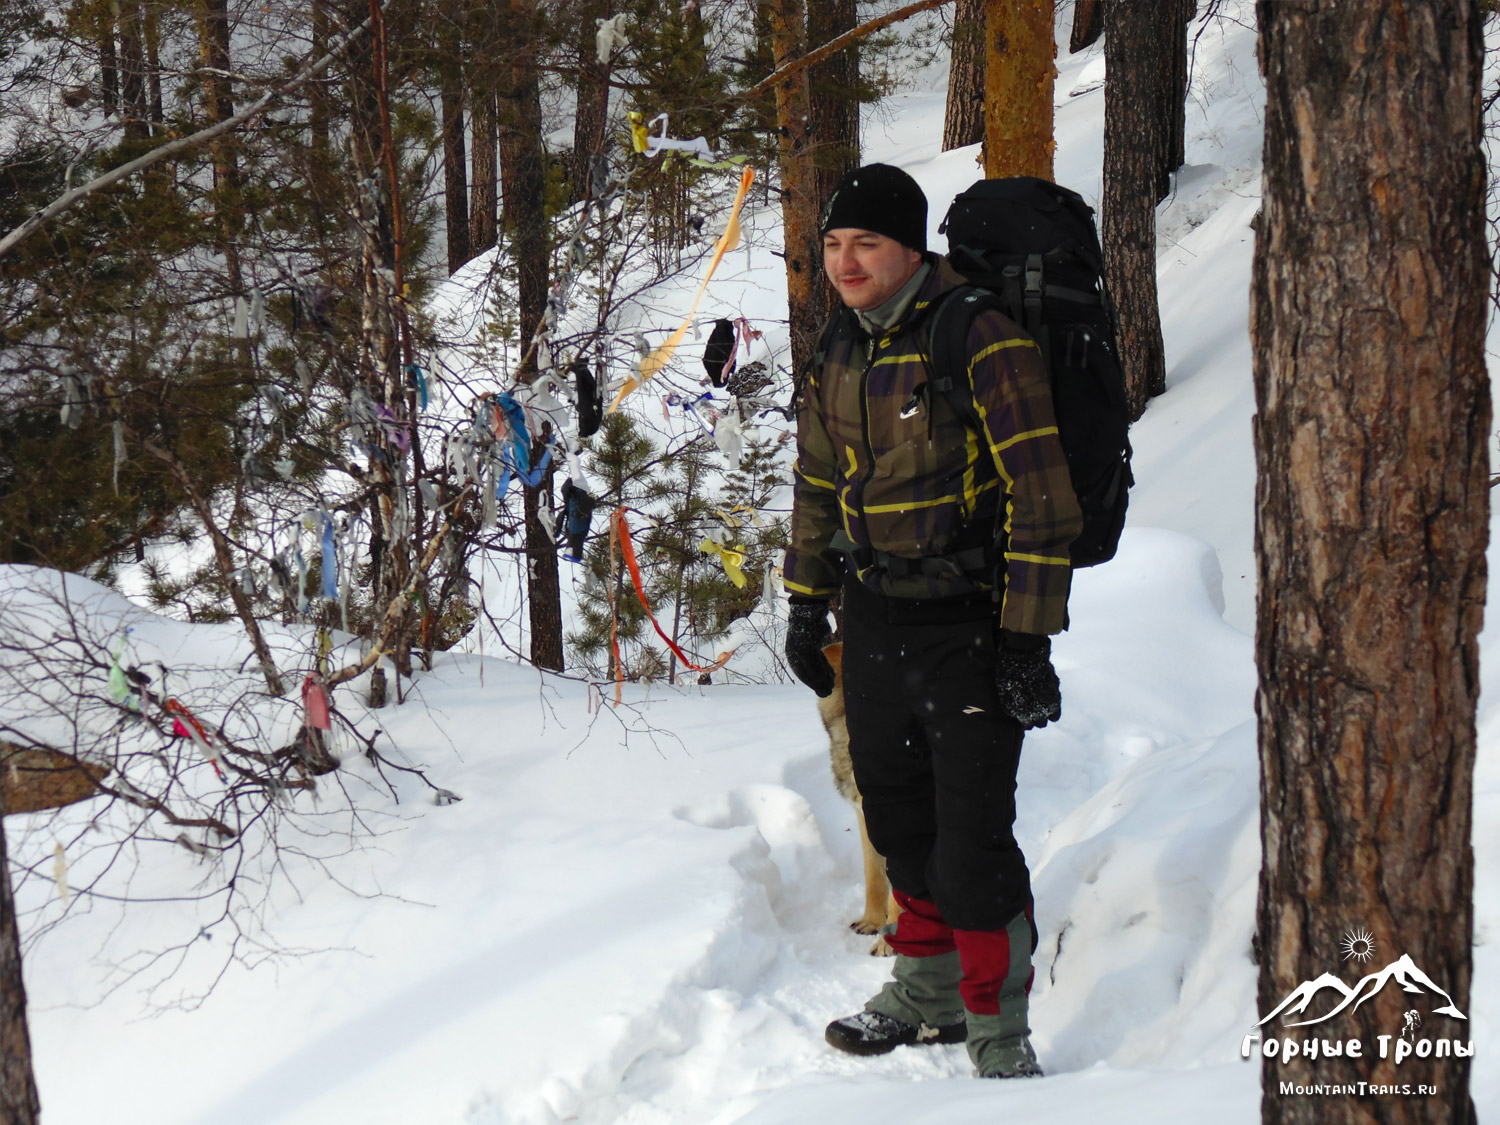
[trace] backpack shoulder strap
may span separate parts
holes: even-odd
[[[820,331],[811,361],[812,369],[820,368],[825,362],[828,352],[845,323],[848,312],[847,308],[839,308],[826,319]]]
[[[822,367],[844,321],[846,310],[840,308],[828,317],[821,326],[814,350],[808,361],[795,372],[791,397],[783,413],[789,418],[795,417],[799,410],[809,377]]]
[[[978,433],[983,432],[968,371],[967,341],[974,319],[982,312],[989,309],[1005,312],[1005,305],[1000,298],[986,290],[972,285],[964,285],[951,290],[943,296],[929,318],[926,356],[929,362],[929,381],[934,391],[942,395],[959,418]]]

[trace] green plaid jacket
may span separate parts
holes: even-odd
[[[1069,546],[1083,524],[1057,431],[1045,366],[1035,342],[1013,322],[993,310],[976,317],[968,339],[968,381],[984,431],[980,435],[955,412],[944,395],[928,393],[927,318],[941,296],[964,280],[940,257],[902,321],[877,338],[868,337],[849,315],[804,389],[799,416],[791,539],[784,566],[784,586],[794,595],[829,596],[835,593],[849,564],[830,543],[840,528],[854,545],[906,559],[938,557],[993,541],[1004,566],[1000,624],[1019,633],[1050,634],[1064,629],[1071,574]],[[893,576],[878,566],[861,568],[858,579],[887,597],[930,599],[970,597],[991,587],[985,573]]]

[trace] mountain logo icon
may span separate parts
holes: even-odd
[[[1459,1019],[1468,1019],[1457,1007],[1449,994],[1432,980],[1404,953],[1400,958],[1378,971],[1365,976],[1351,988],[1329,972],[1309,981],[1305,981],[1295,989],[1270,1013],[1259,1022],[1261,1026],[1282,1015],[1297,1016],[1305,1013],[1315,998],[1329,988],[1336,992],[1343,998],[1334,1008],[1322,1016],[1290,1023],[1283,1026],[1305,1026],[1324,1022],[1347,1010],[1352,1010],[1384,989],[1388,983],[1396,982],[1408,994],[1433,994],[1446,1002],[1443,1006],[1434,1009],[1434,1014],[1443,1014]]]

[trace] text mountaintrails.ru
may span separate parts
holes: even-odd
[[[1304,1085],[1283,1081],[1279,1083],[1280,1095],[1366,1096],[1373,1095],[1433,1096],[1437,1094],[1437,1086],[1421,1084],[1414,1086],[1407,1084],[1397,1085],[1360,1082],[1344,1084],[1316,1084]]]

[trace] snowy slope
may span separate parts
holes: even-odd
[[[1258,858],[1254,717],[1251,396],[1246,306],[1261,141],[1253,30],[1224,23],[1199,40],[1186,169],[1160,217],[1160,284],[1170,388],[1133,431],[1138,482],[1119,559],[1076,579],[1071,630],[1055,647],[1065,698],[1064,722],[1028,737],[1020,780],[1018,835],[1032,865],[1041,933],[1033,1007],[1035,1042],[1049,1078],[1036,1083],[973,1083],[962,1047],[904,1051],[870,1061],[839,1055],[821,1042],[824,1023],[859,1006],[889,972],[845,926],[861,909],[859,846],[851,809],[835,794],[812,696],[799,686],[627,687],[624,707],[599,709],[585,684],[472,654],[449,654],[415,685],[416,700],[365,720],[464,801],[434,808],[414,787],[362,799],[386,828],[334,869],[358,895],[322,880],[276,895],[265,922],[280,944],[316,952],[229,971],[200,1009],[150,1015],[129,987],[98,1000],[108,975],[100,960],[143,927],[192,923],[145,907],[123,933],[104,912],[83,915],[36,945],[27,964],[39,1082],[50,1125],[157,1123],[527,1125],[622,1123],[994,1122],[1000,1115],[1063,1125],[1160,1120],[1258,1121],[1258,1066],[1238,1059],[1239,1039],[1256,1021],[1250,945]],[[1500,990],[1500,710],[1487,690],[1481,715],[1474,1039],[1491,1043]],[[929,191],[933,238],[947,200],[976,176],[972,150],[938,154],[942,94],[918,93],[887,101],[867,125],[867,157],[905,164]],[[1099,70],[1096,56],[1063,57],[1058,85],[1058,179],[1097,197],[1103,91],[1066,96]],[[749,302],[776,288],[780,260],[760,252],[726,277]],[[1500,1070],[1475,1069],[1480,1118],[1500,1111]],[[1493,629],[1484,638],[1486,688],[1497,673]],[[38,821],[31,846],[51,850]]]

